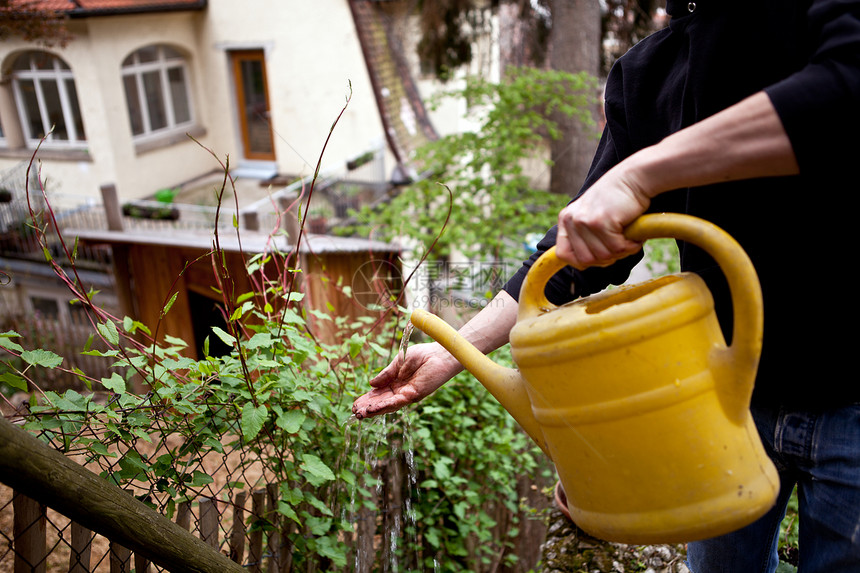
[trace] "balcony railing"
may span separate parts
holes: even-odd
[[[268,233],[287,228],[285,218],[295,216],[307,210],[311,215],[324,214],[327,221],[325,226],[307,230],[325,233],[332,225],[341,222],[362,205],[375,202],[384,197],[389,187],[385,175],[383,149],[378,148],[319,174],[315,180],[309,176],[264,194],[262,198],[244,205],[225,202],[220,206],[183,203],[180,195],[176,202],[167,203],[151,200],[137,200],[122,204],[122,231],[141,233],[183,231],[214,232],[217,223],[219,232],[234,232],[237,225],[240,230]],[[0,196],[0,257],[39,260],[45,260],[45,245],[51,256],[60,257],[64,255],[61,241],[54,227],[65,240],[69,249],[73,248],[74,236],[66,236],[69,230],[109,230],[108,219],[103,201],[94,197],[48,192],[46,202],[35,178],[29,178],[29,203],[26,188],[26,163],[0,176],[0,189],[9,188],[12,196]],[[78,264],[94,263],[99,266],[110,262],[106,249],[77,245]],[[309,206],[306,199],[312,183],[315,190]],[[284,212],[291,207],[296,211],[285,216]],[[44,244],[39,239],[44,230]]]

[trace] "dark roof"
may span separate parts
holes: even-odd
[[[26,2],[27,8],[63,13],[73,17],[80,17],[106,15],[157,12],[205,9],[208,0],[37,0]]]
[[[84,229],[69,229],[64,232],[69,236],[77,237],[82,243],[101,244],[129,244],[154,245],[208,249],[212,248],[213,236],[211,232],[175,231],[168,233],[137,232],[131,231],[111,231]],[[301,252],[320,254],[355,253],[398,253],[404,250],[400,245],[368,239],[351,237],[339,237],[327,235],[304,234],[300,248]],[[247,253],[260,253],[272,251],[275,247],[282,252],[290,252],[294,247],[284,235],[271,236],[266,234],[243,230],[241,250]],[[225,233],[219,237],[219,243],[224,252],[238,252],[240,247],[235,233]]]

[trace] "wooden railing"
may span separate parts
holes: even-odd
[[[74,521],[59,523],[56,515],[49,517],[47,506],[19,492],[12,492],[10,503],[13,515],[13,525],[10,537],[6,532],[0,532],[0,542],[6,541],[12,554],[10,560],[0,559],[0,563],[11,561],[15,573],[42,573],[48,570],[75,573],[89,573],[95,571],[106,571],[110,573],[150,573],[155,567],[143,554],[135,553],[116,542],[108,540],[98,540],[93,531]],[[264,532],[263,527],[248,531],[245,515],[258,515],[273,519],[272,487],[251,493],[252,507],[246,508],[248,496],[247,492],[239,492],[231,504],[230,527],[227,539],[227,556],[250,572],[268,571],[274,573],[288,570],[290,557],[280,544],[280,536],[277,531]],[[217,551],[219,547],[222,515],[219,511],[215,500],[204,498],[193,504],[189,500],[179,505],[175,523],[187,530],[192,530],[192,520],[197,520],[196,528],[202,541]],[[193,508],[194,504],[198,509],[195,517]]]
[[[0,481],[15,490],[18,502],[13,536],[16,556],[15,573],[45,572],[45,548],[42,506],[50,507],[75,522],[71,542],[73,556],[70,560],[70,571],[80,571],[89,556],[86,550],[91,530],[105,537],[112,542],[111,571],[130,571],[131,552],[135,553],[135,570],[144,571],[150,562],[176,573],[244,573],[245,568],[216,550],[218,521],[214,504],[202,504],[199,513],[200,537],[193,536],[183,525],[190,524],[190,505],[178,512],[176,524],[146,505],[4,419],[0,417]],[[255,540],[251,545],[251,552],[258,551]]]

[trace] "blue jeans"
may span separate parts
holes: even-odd
[[[860,573],[860,403],[855,405],[822,413],[753,409],[753,416],[764,445],[780,474],[781,490],[775,507],[756,522],[736,532],[716,538],[688,544],[688,565],[693,573],[773,573],[778,565],[777,549],[780,523],[785,514],[786,505],[795,484],[798,488],[800,557],[798,573]]]

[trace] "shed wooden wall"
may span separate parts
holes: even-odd
[[[176,299],[158,327],[159,339],[163,340],[163,335],[168,334],[186,341],[192,350],[195,345],[195,339],[188,293],[192,291],[208,297],[217,302],[221,300],[211,260],[203,249],[154,245],[132,245],[128,252],[131,277],[131,287],[137,319],[154,330],[159,321],[162,310],[173,294],[177,294]],[[234,279],[236,295],[251,291],[251,286],[246,274],[244,261],[238,253],[227,252],[225,256],[230,274]]]
[[[361,316],[379,317],[383,312],[375,309],[382,304],[391,304],[386,293],[399,294],[402,288],[402,279],[399,273],[400,266],[395,253],[344,252],[321,255],[307,255],[304,266],[306,279],[303,286],[308,307],[330,313],[331,317],[345,317],[347,324]],[[316,336],[324,342],[337,342],[340,338],[332,321],[312,319],[312,327]],[[343,289],[344,285],[350,288],[348,296]],[[379,281],[372,281],[374,276],[382,277]]]
[[[159,339],[163,341],[165,333],[188,342],[188,356],[196,359],[194,330],[188,292],[200,293],[216,302],[221,301],[211,260],[203,249],[154,245],[131,245],[128,256],[131,278],[131,288],[136,318],[154,330],[165,305],[175,291],[177,296],[169,311],[163,318],[158,328]],[[379,285],[370,285],[367,265],[386,265],[399,269],[395,253],[337,252],[306,256],[300,281],[295,285],[305,293],[305,306],[352,320],[360,316],[379,316],[381,312],[370,309],[379,301]],[[246,272],[244,259],[237,252],[226,252],[225,256],[228,269],[234,281],[234,293],[238,295],[252,291],[252,286]],[[323,342],[336,342],[340,339],[333,322],[311,318],[311,327],[316,337]],[[385,273],[392,278],[390,287],[394,293],[399,292],[400,282],[398,273]],[[343,286],[350,287],[351,297],[344,293]]]

